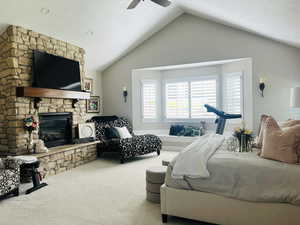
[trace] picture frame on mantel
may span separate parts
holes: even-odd
[[[90,99],[87,100],[86,105],[87,109],[87,113],[100,113],[100,96],[91,96]]]
[[[88,92],[92,94],[93,92],[93,79],[91,78],[84,78],[84,91]]]

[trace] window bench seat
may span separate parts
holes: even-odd
[[[165,129],[158,129],[156,130],[135,130],[134,133],[138,135],[145,134],[152,134],[158,136],[162,141],[162,150],[175,151],[180,151],[197,139],[197,137],[176,136],[169,135],[169,130]]]

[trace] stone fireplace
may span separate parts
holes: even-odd
[[[31,87],[33,81],[32,70],[33,50],[37,50],[78,61],[80,65],[81,81],[85,75],[84,49],[63,41],[17,26],[11,25],[0,36],[0,79],[1,83],[0,88],[0,156],[4,157],[10,155],[21,155],[28,154],[27,146],[28,142],[28,134],[24,129],[23,119],[32,115],[40,124],[41,130],[33,131],[33,141],[37,140],[39,137],[45,140],[48,147],[70,143],[70,132],[68,130],[63,138],[62,132],[71,127],[71,133],[75,133],[76,124],[85,122],[87,118],[85,100],[79,100],[73,108],[72,99],[54,98],[41,98],[37,106],[34,98],[26,97],[17,97],[16,91],[17,87]],[[41,166],[45,171],[46,174],[54,174],[72,168],[96,158],[96,143],[88,143],[83,145],[70,145],[55,147],[50,149],[49,153],[43,153],[36,155],[41,161]],[[54,126],[60,121],[64,116],[63,123],[54,129]]]
[[[39,116],[39,139],[43,140],[45,144],[48,148],[64,145],[68,144],[72,144],[72,113],[66,113],[40,113]]]

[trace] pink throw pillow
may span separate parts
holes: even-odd
[[[254,143],[254,147],[258,148],[262,148],[263,138],[264,129],[266,120],[268,119],[266,118],[270,118],[268,117],[270,116],[262,114],[264,115],[261,115],[261,116],[260,122],[258,130],[258,134]]]
[[[286,121],[283,123],[282,123],[281,127],[284,128],[291,127],[297,125],[299,125],[300,124],[300,120],[296,120],[290,119]]]
[[[262,151],[260,156],[264,158],[271,159],[287,163],[292,163],[294,164],[298,162],[297,150],[300,138],[300,125],[298,125],[282,130],[277,123],[271,116],[265,122],[263,137]]]

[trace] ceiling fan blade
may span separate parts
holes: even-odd
[[[160,5],[160,6],[167,7],[171,4],[171,1],[167,0],[150,0],[153,2]]]
[[[133,0],[129,5],[127,9],[132,9],[136,7],[141,1],[142,0]]]

